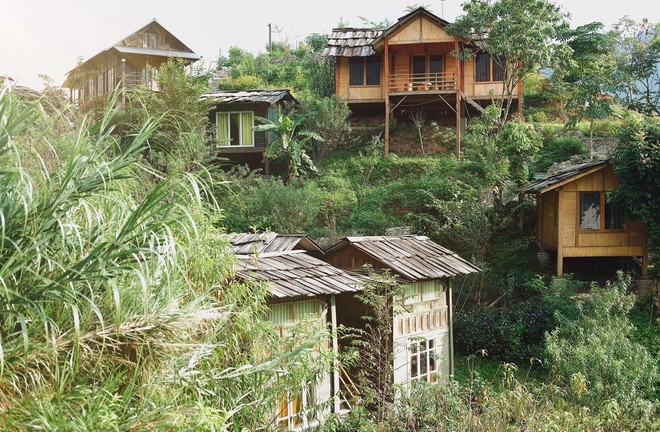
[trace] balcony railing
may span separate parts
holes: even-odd
[[[145,75],[141,72],[132,72],[126,74],[124,79],[126,89],[139,86],[146,87],[154,91],[159,91],[158,86],[156,80],[154,79],[147,80]]]
[[[419,92],[446,93],[454,92],[456,89],[456,84],[455,73],[441,72],[437,73],[407,74],[391,74],[389,82],[389,93],[395,93]]]

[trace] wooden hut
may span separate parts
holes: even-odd
[[[434,381],[438,377],[446,381],[453,373],[453,342],[451,277],[479,272],[478,268],[451,251],[431,241],[427,236],[412,236],[394,237],[375,236],[369,237],[348,237],[326,250],[324,260],[341,269],[355,272],[364,271],[364,266],[369,265],[376,271],[388,269],[404,286],[404,294],[393,308],[394,383],[407,386],[414,380]],[[363,326],[360,319],[364,315],[363,306],[351,292],[336,295],[338,324],[359,328]]]
[[[119,87],[123,94],[127,89],[137,86],[158,90],[157,81],[158,67],[170,58],[179,59],[187,66],[202,58],[154,19],[147,24],[106,49],[94,55],[68,72],[63,87],[69,88],[71,102],[81,106],[85,106],[98,99],[102,100],[105,95]]]
[[[282,110],[285,103],[296,102],[288,89],[276,89],[256,90],[220,91],[204,94],[200,98],[212,102],[213,107],[210,113],[210,121],[214,128],[214,146],[218,156],[226,158],[231,162],[237,164],[246,164],[252,168],[262,168],[268,175],[270,167],[268,159],[264,157],[264,152],[276,137],[272,132],[255,131],[254,126],[259,124],[255,117],[261,117],[274,121]]]
[[[567,168],[534,182],[525,188],[523,192],[536,195],[537,205],[537,237],[540,250],[556,252],[556,273],[560,278],[563,274],[564,258],[587,257],[642,257],[642,273],[646,275],[648,258],[646,226],[642,222],[626,221],[623,209],[617,204],[608,201],[607,193],[618,186],[619,181],[608,158],[584,163]]]

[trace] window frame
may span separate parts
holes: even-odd
[[[229,148],[255,148],[255,139],[254,120],[255,116],[254,111],[245,110],[243,111],[217,111],[215,118],[215,134],[216,148],[228,149]],[[240,138],[240,143],[237,145],[233,145],[229,144],[223,145],[219,143],[218,130],[218,117],[221,115],[225,115],[228,117],[227,122],[227,137],[228,143],[231,143],[231,126],[230,122],[231,118],[231,114],[235,114],[239,115],[240,123],[239,122]],[[243,114],[250,114],[252,119],[251,132],[252,135],[251,140],[252,144],[248,145],[243,144]]]
[[[606,205],[607,205],[606,191],[578,191],[576,194],[576,223],[577,231],[582,234],[589,233],[616,232],[622,232],[626,231],[625,213],[622,214],[622,228],[606,228],[607,209]],[[599,194],[599,202],[600,206],[599,210],[600,216],[599,225],[600,225],[598,229],[592,228],[581,228],[582,224],[581,196],[584,194]],[[611,205],[616,205],[613,203],[608,203]]]
[[[278,429],[295,430],[302,430],[314,426],[318,423],[310,411],[310,408],[315,408],[318,406],[316,385],[312,383],[302,386],[300,393],[286,395],[282,394],[278,403],[277,413],[275,421],[275,424]],[[299,405],[295,402],[300,401]]]
[[[497,83],[505,81],[507,78],[507,74],[506,59],[503,55],[495,56],[486,51],[480,51],[475,55],[474,62],[474,79],[475,83]],[[479,70],[477,66],[478,58],[485,55],[489,56],[488,57],[488,74],[487,79],[483,80],[479,80]],[[496,68],[500,67],[495,63],[495,57],[500,57],[506,62],[502,71],[502,80],[494,80]]]
[[[355,88],[360,87],[373,88],[382,86],[383,63],[380,55],[376,55],[374,56],[354,57],[350,57],[348,61],[348,75],[349,87]],[[378,64],[378,83],[371,84],[367,84],[369,75],[368,73],[369,69],[368,64],[377,62]],[[351,81],[352,74],[351,72],[352,64],[357,64],[361,63],[362,75],[361,83],[357,84],[353,84]]]
[[[436,382],[439,369],[439,345],[440,338],[436,336],[416,336],[409,339],[407,345],[407,366],[408,384],[417,381],[425,381],[431,383]],[[422,358],[426,363],[426,370],[422,373]],[[413,361],[416,360],[416,373],[413,373]],[[420,344],[424,343],[425,348],[421,350],[413,348],[419,348]]]

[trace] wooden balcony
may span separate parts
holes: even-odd
[[[389,95],[395,95],[426,94],[454,93],[456,90],[456,78],[454,73],[438,72],[440,73],[408,74],[391,74],[389,78]]]
[[[135,72],[127,73],[125,76],[124,81],[126,89],[137,87],[145,87],[153,91],[159,91],[157,83],[154,79],[149,79],[150,77],[144,75],[142,72],[137,71]]]

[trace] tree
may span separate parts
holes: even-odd
[[[590,121],[589,144],[590,158],[593,158],[593,130],[594,120],[608,117],[612,112],[612,98],[605,93],[613,87],[616,66],[614,56],[615,50],[615,39],[613,33],[602,33],[603,24],[599,22],[594,22],[567,31],[559,38],[566,42],[572,53],[567,64],[556,69],[552,77],[552,82],[560,87],[566,102],[566,109],[573,113],[570,119],[570,124],[575,124],[585,118]]]
[[[257,119],[264,124],[255,127],[255,130],[260,131],[274,132],[278,138],[270,144],[265,153],[266,157],[272,159],[280,159],[284,161],[286,168],[286,176],[284,180],[284,184],[290,184],[291,180],[307,172],[316,172],[317,168],[312,160],[306,152],[306,145],[309,140],[324,141],[317,133],[306,130],[301,130],[300,127],[303,120],[303,116],[299,116],[292,118],[286,115],[280,115],[278,119],[274,122],[264,118]]]
[[[617,80],[621,83],[618,89],[618,94],[624,104],[642,113],[660,115],[660,23],[652,23],[645,19],[639,23],[625,16],[614,27],[616,38],[616,59],[618,70]]]
[[[350,111],[346,102],[333,95],[329,97],[304,97],[300,99],[298,104],[293,109],[294,115],[300,115],[303,119],[301,125],[303,129],[316,131],[315,132],[324,139],[321,141],[314,139],[310,141],[310,153],[314,162],[318,167],[322,163],[327,153],[335,149],[340,145],[345,143],[349,138],[351,131],[351,126],[349,121]]]
[[[118,122],[128,129],[125,133],[137,133],[148,118],[161,119],[159,128],[155,130],[149,141],[151,147],[145,157],[153,167],[163,172],[196,171],[197,165],[207,162],[210,156],[210,149],[207,142],[208,102],[200,102],[200,96],[206,89],[205,85],[196,81],[194,77],[186,74],[184,64],[180,61],[170,59],[159,68],[158,79],[159,92],[137,87],[128,93],[124,112]]]
[[[479,50],[484,50],[490,54],[494,62],[505,70],[506,76],[497,100],[501,110],[501,118],[506,119],[509,114],[515,89],[527,74],[534,72],[541,68],[551,67],[565,58],[569,52],[564,44],[559,43],[558,37],[568,25],[567,14],[548,0],[473,0],[463,4],[464,14],[445,29],[450,33],[466,39],[474,40]],[[463,45],[462,49],[452,54],[464,59],[471,58],[477,54],[474,50]]]
[[[624,205],[630,218],[644,222],[648,226],[649,250],[657,256],[660,251],[660,221],[658,217],[660,213],[660,151],[660,120],[653,118],[645,117],[640,115],[630,114],[619,136],[619,142],[614,152],[613,159],[614,170],[620,180],[620,184],[611,194],[612,199]]]

